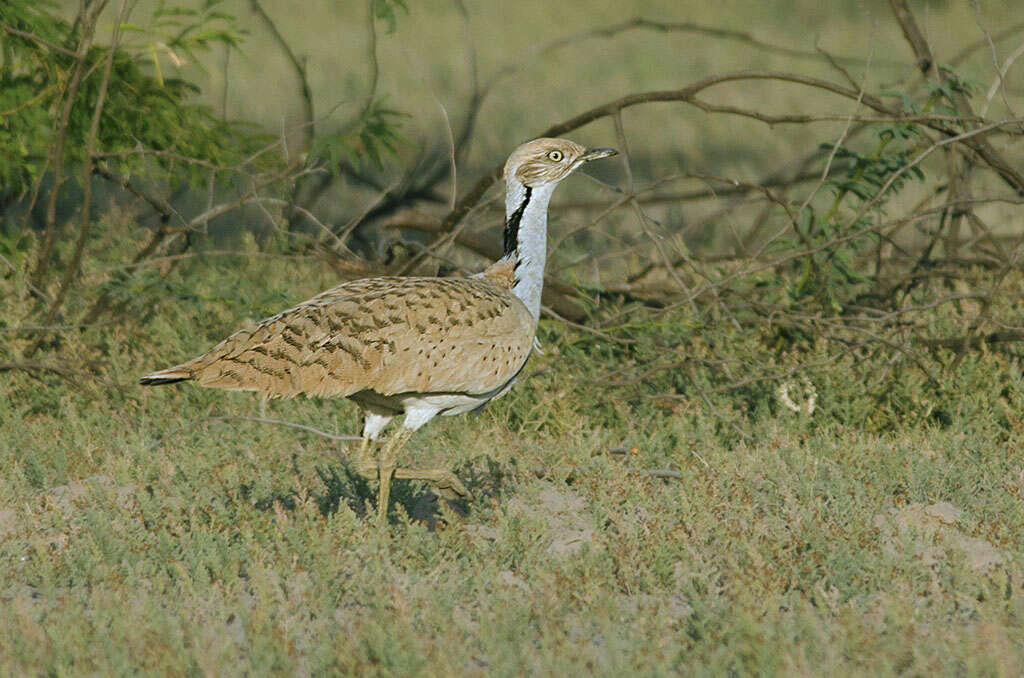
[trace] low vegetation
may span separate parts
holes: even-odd
[[[845,57],[744,32],[636,18],[538,45],[530,54],[545,55],[634,32],[712,39],[727,62],[746,49],[794,70],[696,72],[680,90],[615,91],[559,117],[540,110],[554,134],[574,135],[591,122],[624,154],[620,169],[574,189],[556,206],[542,343],[513,391],[475,415],[436,421],[412,441],[405,458],[417,466],[450,465],[475,495],[473,501],[447,504],[419,483],[396,481],[389,526],[372,521],[375,489],[350,470],[359,413],[349,402],[307,399],[262,403],[249,395],[182,386],[140,390],[138,375],[200,353],[235,329],[346,279],[374,273],[460,273],[476,270],[498,245],[490,160],[474,159],[470,143],[497,144],[479,131],[491,87],[530,67],[515,59],[474,79],[467,111],[452,111],[449,146],[410,151],[419,121],[387,85],[388,35],[427,40],[407,18],[418,4],[375,0],[352,34],[365,35],[367,76],[340,122],[316,95],[317,74],[274,22],[275,8],[250,2],[267,53],[280,54],[298,84],[299,122],[286,133],[229,116],[194,87],[212,76],[176,68],[260,40],[220,2],[159,4],[151,15],[118,17],[100,0],[61,18],[60,6],[12,0],[0,8],[0,179],[0,674],[568,674],[1019,675],[1024,669],[1024,457],[1020,203],[1019,100],[1005,46],[1023,28],[983,29],[977,45],[930,45],[907,2],[890,1],[885,55]],[[649,142],[645,129],[689,129],[681,108],[706,116],[707,134],[688,143]],[[710,89],[730,82],[753,93],[712,98]],[[636,48],[607,82],[629,81]],[[456,2],[455,23],[473,36],[473,18]],[[798,109],[778,88],[792,85],[808,93]],[[657,126],[656,102],[677,112],[665,128]],[[744,124],[763,133],[736,146]]]
[[[631,348],[545,321],[542,347],[517,388],[475,417],[453,418],[428,428],[408,452],[411,462],[442,462],[456,468],[477,498],[450,508],[419,485],[397,482],[392,526],[380,532],[371,517],[374,491],[350,471],[350,444],[244,417],[282,420],[337,434],[358,432],[358,411],[347,403],[311,400],[272,402],[262,416],[255,398],[194,388],[138,389],[133,380],[150,366],[195,353],[232,328],[244,310],[268,311],[317,289],[319,263],[305,262],[298,277],[295,262],[252,258],[214,264],[186,263],[169,277],[178,294],[157,303],[152,318],[129,333],[97,327],[81,334],[79,363],[116,354],[98,381],[71,367],[55,375],[10,375],[0,397],[0,559],[3,569],[1,636],[4,671],[70,673],[406,673],[641,672],[1016,674],[1020,669],[1024,463],[1024,400],[1018,360],[1001,353],[971,353],[960,361],[929,362],[940,383],[930,387],[923,371],[904,370],[877,386],[882,370],[851,355],[834,360],[823,351],[800,357],[822,365],[806,373],[817,397],[813,414],[791,412],[770,380],[722,392],[716,367],[692,352],[653,382],[620,383]],[[684,314],[675,314],[661,330],[709,344],[732,339],[735,352],[757,351],[756,342],[689,329]],[[657,395],[671,383],[680,386],[671,398]],[[795,383],[790,401],[805,402]]]

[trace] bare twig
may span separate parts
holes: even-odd
[[[3,32],[30,40],[39,44],[49,49],[73,58],[78,59],[80,55],[81,49],[77,52],[51,42],[35,34],[17,29],[1,21],[0,22],[0,28]]]
[[[445,127],[449,144],[449,154],[451,170],[451,195],[448,210],[454,209],[455,204],[457,197],[458,185],[456,153],[456,147],[451,125],[447,111],[442,103],[438,101],[438,105],[442,113],[445,123]]]
[[[992,44],[1001,42],[1009,38],[1019,34],[1024,33],[1024,22],[1020,22],[1011,25],[996,33],[986,36],[967,45],[958,53],[949,59],[949,63],[954,66],[960,65],[979,49],[987,48]]]
[[[710,112],[724,112],[741,115],[768,122],[803,122],[832,119],[828,116],[790,115],[770,116],[733,107],[707,104],[696,99],[700,92],[721,84],[751,80],[774,80],[802,85],[826,91],[863,103],[890,118],[901,119],[899,112],[891,109],[881,100],[860,90],[847,88],[822,79],[782,72],[768,71],[739,71],[705,78],[681,89],[653,91],[628,95],[591,109],[547,129],[535,136],[560,136],[600,119],[613,116],[627,108],[644,104],[663,102],[676,102],[687,103]],[[483,197],[500,175],[502,165],[497,165],[481,177],[442,220],[441,237],[445,237]],[[1008,182],[1024,191],[1024,177],[1003,161],[995,159],[993,167],[1008,178]],[[846,123],[851,118],[847,113],[833,117]],[[932,122],[931,126],[940,126],[938,122]],[[972,137],[964,137],[960,140],[966,140]]]
[[[960,337],[956,337],[929,339],[919,339],[920,343],[931,348],[945,348],[950,349],[977,348],[984,344],[1024,341],[1024,331],[1009,331],[995,332],[985,335],[970,334]]]
[[[64,179],[65,148],[71,114],[77,99],[77,94],[87,70],[87,55],[92,43],[97,19],[109,0],[98,0],[92,10],[88,11],[86,2],[81,0],[76,23],[81,26],[81,34],[72,72],[62,96],[60,115],[55,119],[53,128],[55,140],[48,161],[53,167],[53,184],[47,206],[45,227],[43,241],[37,256],[37,263],[31,277],[31,283],[40,288],[51,264],[51,256],[58,229],[56,218],[57,202]],[[38,191],[45,175],[41,172],[33,190],[34,196]]]
[[[936,68],[931,50],[905,0],[890,0],[890,4],[907,40],[915,54],[919,70],[927,76],[932,76],[945,85],[948,81],[948,76],[943,69]],[[985,137],[974,135],[967,144],[975,152],[991,167],[1019,194],[1024,196],[1024,176],[995,149]],[[974,112],[965,94],[954,89],[951,102],[959,114],[967,118],[974,118]],[[945,134],[951,132],[941,129]]]
[[[84,252],[93,221],[91,217],[91,177],[95,163],[96,144],[100,121],[106,99],[114,58],[118,45],[121,24],[126,17],[127,0],[121,0],[120,6],[115,22],[102,77],[94,109],[86,145],[86,159],[82,172],[83,196],[80,208],[80,221],[79,232],[71,262],[67,267],[57,292],[41,324],[46,325],[52,324],[59,312],[74,281],[79,273]],[[26,357],[31,357],[40,346],[42,337],[25,350]]]
[[[636,17],[619,23],[587,30],[561,37],[546,43],[536,45],[526,50],[527,58],[536,58],[581,42],[597,38],[607,39],[632,30],[645,30],[664,33],[689,33],[713,38],[729,40],[748,45],[764,52],[793,58],[820,61],[822,57],[821,51],[806,51],[768,43],[758,39],[748,32],[725,29],[693,23],[667,22],[654,21],[643,17]],[[503,79],[511,75],[523,67],[525,60],[505,65],[493,74],[483,87],[483,95],[486,96]],[[828,56],[835,63],[859,64],[863,61],[858,58]],[[889,61],[890,65],[903,65],[897,61]]]
[[[313,170],[296,170],[296,165],[292,164],[279,172],[269,174],[251,182],[249,190],[237,199],[211,207],[199,215],[179,226],[172,227],[165,223],[155,230],[146,244],[132,258],[130,263],[120,268],[124,273],[129,274],[137,269],[139,265],[153,255],[161,245],[179,235],[187,234],[200,227],[211,219],[243,206],[260,202],[268,202],[276,204],[283,204],[280,200],[259,195],[260,190],[269,185],[279,183],[288,177],[299,176]],[[87,324],[93,323],[107,309],[111,298],[107,292],[103,292],[97,298],[84,317],[83,322]]]
[[[124,264],[88,271],[84,275],[94,276],[134,270],[144,265],[150,266],[196,258],[211,257],[232,257],[278,259],[297,261],[315,261],[319,258],[315,255],[293,255],[268,252],[250,252],[230,250],[218,250],[202,250],[148,258],[142,261]],[[90,327],[101,326],[108,323],[97,323],[99,324],[72,326],[70,327]]]
[[[154,441],[148,449],[152,450],[158,448],[169,438],[202,424],[213,421],[242,421],[282,426],[299,430],[336,442],[361,441],[361,436],[331,434],[310,426],[274,419],[237,415],[215,415],[194,420],[176,428]]]
[[[30,360],[25,360],[14,362],[4,362],[0,363],[0,372],[21,371],[30,373],[39,372],[44,372],[56,375],[64,379],[74,386],[78,386],[78,381],[74,378],[81,375],[81,373],[59,365]]]
[[[1024,55],[1024,42],[1020,46],[1005,59],[1002,65],[997,64],[997,76],[990,87],[986,94],[985,103],[981,111],[982,118],[987,115],[991,103],[996,93],[1004,90],[1004,78],[1017,59]],[[1011,116],[1016,117],[1015,113],[1007,100],[1004,91],[1003,96],[1004,104]]]
[[[41,332],[62,331],[82,329],[88,329],[100,327],[106,327],[115,324],[112,320],[104,323],[64,325],[51,325],[47,326],[37,325],[30,325],[10,327],[0,327],[0,332]]]
[[[683,480],[684,476],[680,472],[669,469],[655,469],[633,468],[627,468],[627,473],[634,475],[675,480]],[[698,456],[699,460],[706,464],[703,459]]]
[[[135,183],[127,176],[118,176],[112,173],[103,161],[96,161],[93,172],[104,179],[148,203],[160,215],[162,223],[167,223],[173,215],[182,224],[186,223],[184,217],[166,200],[147,191]]]

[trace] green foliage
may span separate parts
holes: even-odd
[[[924,171],[914,163],[916,155],[915,142],[921,134],[916,125],[907,122],[877,126],[878,143],[871,153],[865,154],[843,146],[824,144],[819,147],[846,168],[841,177],[828,179],[825,184],[833,190],[834,199],[829,209],[822,214],[810,203],[801,209],[794,224],[795,236],[778,239],[771,247],[774,252],[783,253],[807,249],[813,251],[797,260],[801,270],[788,289],[791,302],[804,304],[809,301],[829,313],[842,312],[846,303],[863,290],[868,278],[854,263],[856,257],[878,241],[878,233],[873,227],[884,211],[885,202],[899,193],[908,179],[925,180]]]
[[[877,140],[873,148],[862,151],[841,143],[820,144],[819,148],[832,164],[844,168],[838,176],[832,175],[824,183],[832,192],[833,199],[827,210],[809,198],[792,218],[794,235],[775,239],[770,245],[771,252],[781,256],[807,251],[793,260],[794,276],[787,279],[787,303],[800,306],[805,312],[844,313],[848,305],[867,290],[870,278],[858,258],[879,243],[878,224],[886,213],[885,205],[902,193],[909,181],[925,182],[926,174],[920,163],[922,150],[931,143],[920,122],[906,121],[868,125]],[[928,79],[920,99],[902,91],[885,91],[884,96],[899,98],[904,112],[914,116],[936,112],[956,116],[955,97],[970,96],[977,86],[947,67],[942,67],[942,81]],[[812,340],[811,334],[797,332],[801,340]],[[792,344],[787,340],[778,345],[788,347]]]
[[[143,268],[131,274],[117,274],[96,288],[99,293],[105,295],[121,309],[144,322],[149,322],[159,307],[158,303],[163,300],[172,299],[188,303],[196,303],[199,297],[191,286],[186,285],[176,277],[163,276],[151,268]]]
[[[399,11],[408,13],[408,7],[405,0],[373,0],[373,9],[375,18],[384,21],[387,25],[387,32],[390,34],[395,32],[397,25],[397,19]]]
[[[371,103],[354,122],[335,132],[319,135],[314,146],[314,154],[324,159],[327,168],[337,168],[343,157],[352,164],[358,166],[365,160],[369,160],[374,166],[381,168],[385,155],[395,155],[398,144],[405,141],[399,132],[401,121],[409,116],[397,110],[386,107],[382,99]]]
[[[0,227],[0,254],[17,269],[24,260],[28,253],[32,245],[32,240],[30,236],[17,233],[12,229],[8,232]]]
[[[146,25],[122,23],[121,30],[130,34],[135,34],[143,43],[135,48],[148,50],[157,79],[161,80],[161,67],[158,50],[166,52],[179,64],[183,53],[192,63],[201,64],[198,52],[207,50],[217,44],[239,47],[242,43],[242,38],[247,32],[237,27],[236,17],[216,8],[223,4],[223,0],[205,0],[200,9],[174,5],[169,6],[162,0],[152,13],[152,20]]]
[[[981,83],[973,79],[966,77],[954,70],[950,65],[939,65],[939,70],[943,76],[938,80],[929,80],[925,84],[933,99],[939,96],[951,104],[958,94],[969,98],[973,93],[982,89]],[[949,108],[945,110],[956,114],[956,108]]]
[[[158,173],[197,184],[209,176],[208,166],[229,167],[243,162],[271,138],[244,124],[218,119],[208,107],[190,102],[200,90],[193,82],[163,76],[156,44],[178,63],[215,44],[237,45],[242,37],[230,15],[215,10],[219,2],[207,2],[204,11],[163,4],[157,11],[153,30],[126,24],[125,31],[150,39],[147,45],[129,41],[116,47],[97,139],[98,156],[115,170],[124,174]],[[93,113],[103,85],[101,75],[111,47],[92,45],[79,66],[75,57],[43,46],[33,39],[6,34],[3,61],[0,71],[0,180],[9,196],[21,195],[46,170],[58,134],[64,134],[64,163],[71,168],[83,161]],[[57,17],[54,4],[13,0],[0,6],[0,21],[73,51],[78,44],[80,27]],[[65,129],[53,124],[64,107],[68,84],[77,68],[84,74]]]
[[[18,194],[39,171],[45,157],[35,141],[44,135],[50,126],[51,107],[45,103],[56,98],[58,82],[57,55],[52,56],[36,42],[15,35],[5,34],[3,44],[3,60],[0,69],[0,183],[7,194]],[[7,2],[0,6],[0,20],[16,29],[33,33],[50,42],[59,44],[65,41],[68,28],[66,23],[47,11],[55,8],[55,3],[45,0],[39,3],[25,2]]]

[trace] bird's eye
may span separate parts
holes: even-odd
[[[547,154],[547,158],[555,162],[559,162],[563,160],[564,155],[561,151],[557,150],[553,150]]]

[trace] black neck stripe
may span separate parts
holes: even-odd
[[[526,208],[531,198],[532,188],[526,185],[524,198],[522,202],[519,206],[507,219],[504,232],[504,254],[507,256],[514,254],[518,245],[518,235],[520,224]]]

